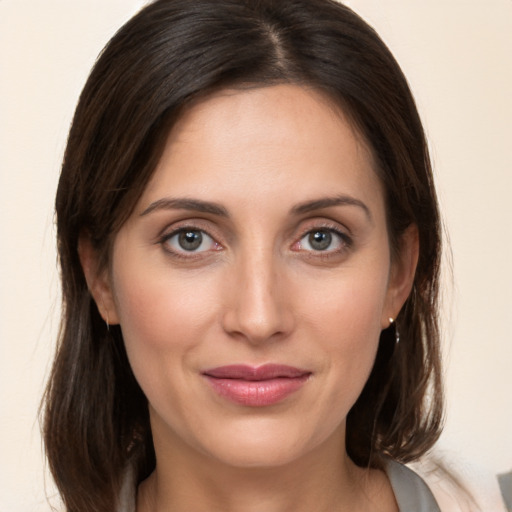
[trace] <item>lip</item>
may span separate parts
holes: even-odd
[[[297,391],[304,385],[311,375],[310,371],[286,365],[276,364],[268,364],[256,367],[245,365],[230,365],[208,369],[202,373],[214,391],[219,395],[237,404],[252,407],[261,407],[276,404]]]

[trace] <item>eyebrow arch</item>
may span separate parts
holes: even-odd
[[[295,206],[291,210],[293,214],[302,214],[311,212],[317,210],[328,208],[334,206],[342,206],[344,205],[360,207],[364,212],[369,221],[373,222],[373,219],[370,210],[365,203],[358,199],[345,195],[338,195],[340,196],[329,197],[317,199],[301,203]]]
[[[139,215],[141,216],[145,216],[155,211],[162,210],[188,210],[216,215],[224,217],[229,217],[227,210],[222,206],[218,204],[201,200],[188,198],[164,198],[153,202]]]

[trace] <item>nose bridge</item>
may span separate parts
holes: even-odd
[[[280,261],[271,248],[262,246],[260,248],[246,251],[239,255],[236,265],[235,276],[233,283],[233,298],[230,309],[226,314],[226,320],[225,327],[227,331],[241,335],[252,343],[259,343],[286,334],[291,326],[291,313],[287,306],[286,293],[283,289],[284,277],[280,271]]]

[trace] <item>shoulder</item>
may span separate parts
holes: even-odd
[[[432,456],[410,464],[415,472],[421,475],[432,491],[442,512],[506,512],[506,508],[502,498],[496,476],[491,472],[465,462],[448,459],[441,460]]]

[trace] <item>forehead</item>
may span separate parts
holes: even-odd
[[[374,169],[372,154],[364,140],[342,109],[325,95],[315,90],[287,84],[260,88],[223,90],[197,102],[185,110],[169,134],[163,154],[141,200],[140,208],[160,195],[206,195],[205,199],[221,202],[242,195],[247,199],[272,195],[277,200],[305,200],[306,196],[325,195],[327,191],[368,196],[382,196],[381,186]]]

